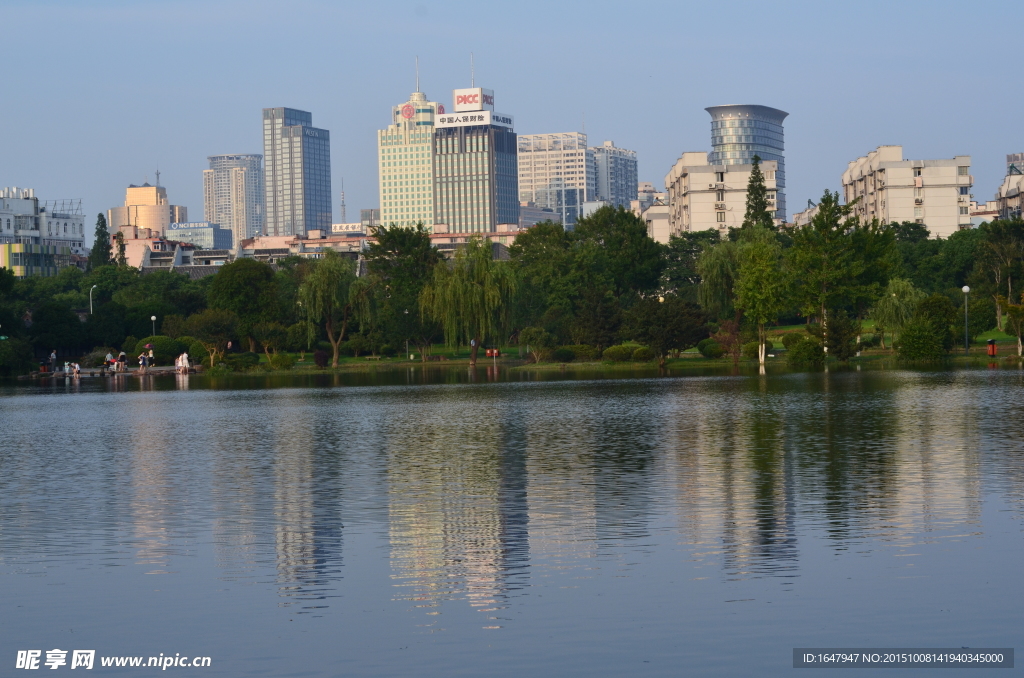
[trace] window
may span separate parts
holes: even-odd
[[[724,177],[725,173],[723,172],[717,172],[715,173],[716,177],[716,182],[721,183],[725,182],[724,181]]]
[[[723,190],[720,190],[716,191],[716,201],[720,202],[724,202],[725,198],[725,191]]]
[[[923,208],[921,207],[915,207],[914,210],[914,214],[915,218],[919,218],[923,217]]]
[[[965,206],[960,206],[959,211],[960,215],[969,215],[969,207]]]
[[[962,186],[960,187],[959,188],[959,194],[962,195],[969,195],[969,187],[967,186]]]
[[[969,170],[969,166],[958,166],[958,176],[968,176]]]
[[[914,196],[915,198],[919,198],[923,197],[923,188],[921,187],[918,187],[914,188]]]
[[[717,222],[724,223],[725,221],[725,213],[723,212],[717,212]]]
[[[916,177],[921,177],[922,175],[922,168],[914,168],[913,171],[913,176]]]

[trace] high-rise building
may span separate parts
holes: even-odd
[[[233,240],[236,245],[244,240],[263,234],[264,222],[264,197],[263,156],[257,153],[208,156],[210,169],[204,171],[204,219],[232,232]]]
[[[125,206],[111,208],[107,214],[107,225],[110,232],[115,233],[123,226],[148,229],[156,236],[163,236],[171,223],[188,222],[186,207],[169,204],[165,187],[157,185],[151,185],[147,182],[140,186],[130,185],[126,190]]]
[[[707,163],[711,165],[751,165],[756,154],[763,163],[773,161],[777,164],[776,175],[777,198],[774,218],[784,222],[786,217],[784,148],[784,136],[783,121],[789,114],[783,111],[760,105],[725,105],[706,108],[712,118],[712,151],[708,154]]]
[[[875,150],[851,162],[842,176],[843,193],[847,205],[857,201],[853,208],[853,215],[869,221],[877,218],[884,223],[909,221],[925,225],[933,237],[948,237],[958,230],[971,227],[970,203],[973,178],[970,174],[971,156],[958,156],[948,159],[918,160],[903,160],[903,146],[880,146]]]
[[[433,139],[435,114],[445,111],[443,105],[428,100],[423,92],[413,92],[408,101],[393,107],[391,121],[387,128],[378,132],[380,208],[379,221],[385,225],[411,226],[421,222],[429,229],[435,222],[435,211],[433,177],[434,169]]]
[[[435,177],[434,182],[435,224],[444,225],[449,233],[472,233],[495,232],[498,224],[518,224],[520,207],[518,185],[517,141],[512,117],[494,112],[494,92],[480,87],[453,90],[453,112],[435,117],[434,150]]]
[[[312,127],[312,113],[288,108],[263,108],[265,196],[265,234],[271,236],[303,235],[310,230],[330,231],[332,218],[330,152],[330,139],[328,130]]]
[[[532,203],[538,209],[552,211],[555,216],[546,217],[560,222],[567,227],[574,225],[580,216],[583,205],[595,194],[596,189],[592,153],[588,150],[586,134],[580,133],[550,133],[542,134],[518,135],[518,169],[519,199],[521,204]]]
[[[615,147],[613,141],[605,141],[602,146],[592,147],[590,151],[593,157],[593,165],[596,193],[590,200],[597,200],[606,202],[613,206],[630,207],[630,203],[637,199],[637,191],[638,177],[636,152]]]

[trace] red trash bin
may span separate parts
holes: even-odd
[[[997,357],[998,353],[998,348],[995,339],[989,339],[987,342],[987,355],[990,357]]]

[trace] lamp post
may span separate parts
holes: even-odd
[[[93,291],[98,285],[94,284],[90,289],[89,297],[90,301],[90,315],[93,314]]]
[[[152,329],[152,335],[155,336],[155,323],[156,317],[154,314],[152,317],[151,315]]]
[[[970,290],[969,286],[965,285],[961,288],[964,295],[965,302],[964,306],[965,328],[965,357],[969,355],[969,343],[968,320],[968,297]]]

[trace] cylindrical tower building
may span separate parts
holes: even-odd
[[[706,108],[712,118],[712,150],[707,157],[710,165],[749,165],[756,154],[763,161],[775,161],[779,164],[776,176],[777,193],[776,217],[784,221],[786,217],[783,120],[789,115],[784,111],[760,105],[725,105]]]

